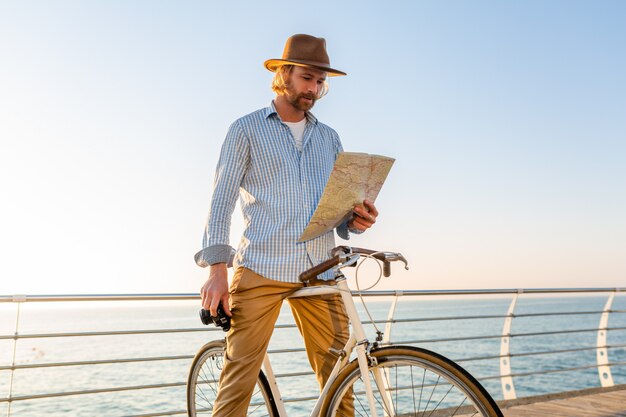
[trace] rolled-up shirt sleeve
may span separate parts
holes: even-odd
[[[337,231],[337,235],[344,240],[350,240],[350,236],[351,234],[358,235],[363,233],[363,231],[356,229],[349,228],[349,224],[350,220],[348,220],[337,226],[336,231]]]
[[[250,151],[249,141],[239,123],[235,122],[230,128],[222,147],[216,170],[213,190],[206,227],[204,231],[202,249],[194,257],[195,261],[199,266],[204,267],[218,263],[227,263],[232,257],[235,251],[229,244],[231,219],[239,193],[239,189],[249,163]]]

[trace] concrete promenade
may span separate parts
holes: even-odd
[[[506,401],[500,404],[505,417],[614,417],[626,417],[626,384],[610,388],[597,388],[535,397],[523,398],[518,400]]]

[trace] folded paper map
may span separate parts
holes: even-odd
[[[338,155],[322,196],[310,221],[300,238],[299,242],[310,240],[334,229],[352,216],[354,206],[362,204],[365,199],[374,202],[395,160],[388,157],[363,153],[343,152]]]

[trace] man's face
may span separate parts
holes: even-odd
[[[315,69],[306,67],[294,66],[287,81],[287,90],[285,96],[288,102],[295,108],[305,112],[310,110],[314,105],[319,96],[320,92],[323,87],[326,77],[326,73]]]

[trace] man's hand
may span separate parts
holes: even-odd
[[[229,316],[233,316],[230,310],[229,301],[228,283],[227,272],[227,267],[225,263],[210,265],[210,273],[209,277],[201,289],[202,305],[204,309],[209,310],[212,316],[217,316],[217,307],[221,301],[225,313]]]
[[[372,202],[368,200],[364,200],[363,205],[359,205],[355,206],[353,210],[355,215],[348,225],[350,229],[354,229],[364,231],[370,228],[374,224],[379,213],[376,208]]]

